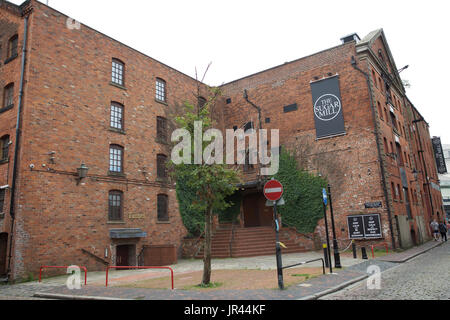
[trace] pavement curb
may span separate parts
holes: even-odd
[[[297,299],[298,300],[316,300],[321,297],[335,292],[343,289],[353,284],[361,281],[369,277],[367,276],[369,275],[363,275],[361,276],[345,282],[339,285],[312,295],[311,295]]]
[[[110,300],[116,301],[119,300],[130,300],[132,299],[112,298],[110,297],[92,296],[68,295],[63,294],[43,293],[38,293],[40,292],[33,294],[33,297],[44,298],[52,299],[65,300],[103,300],[101,301]]]
[[[396,261],[392,260],[388,260],[378,259],[380,261],[395,263],[400,263],[398,264],[404,263],[420,255],[425,253],[442,245],[445,242],[441,242],[422,251],[416,253],[410,256],[409,256],[402,260],[398,260]],[[376,258],[375,260],[377,260]]]

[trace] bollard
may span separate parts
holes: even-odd
[[[366,248],[365,247],[361,247],[362,259],[368,259],[366,251]]]
[[[323,244],[324,259],[326,268],[330,267],[329,266],[328,252],[327,245],[325,244]]]
[[[353,258],[356,259],[357,259],[357,250],[356,245],[354,241],[355,240],[352,240],[352,244]]]

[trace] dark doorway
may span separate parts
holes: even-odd
[[[0,233],[0,276],[1,276],[5,275],[7,271],[6,268],[7,252],[8,234],[6,233]]]
[[[136,264],[135,260],[135,245],[118,245],[116,248],[116,266],[133,266]]]
[[[258,193],[254,193],[245,195],[243,200],[244,220],[244,224],[246,228],[253,227],[268,226],[272,226],[272,217],[273,213],[271,207],[265,207],[266,200],[263,194]]]

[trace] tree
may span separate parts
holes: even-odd
[[[239,179],[237,171],[224,164],[207,164],[203,156],[205,150],[216,142],[206,143],[202,138],[201,144],[202,158],[200,163],[175,163],[173,157],[169,163],[171,174],[173,178],[177,181],[177,191],[188,188],[190,193],[195,194],[195,199],[189,206],[190,212],[204,213],[204,265],[203,276],[201,286],[207,286],[210,284],[211,276],[211,238],[213,215],[218,212],[222,211],[231,205],[227,202],[227,197],[234,193]],[[211,89],[211,95],[205,103],[194,105],[189,102],[184,102],[185,114],[175,118],[176,123],[180,129],[184,129],[189,133],[190,145],[189,149],[190,155],[182,154],[191,158],[195,153],[196,124],[201,123],[201,127],[202,137],[214,124],[210,110],[215,107],[216,102],[221,93],[218,88]],[[182,183],[178,187],[178,181]],[[185,153],[185,149],[180,151]]]

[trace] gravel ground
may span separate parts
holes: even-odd
[[[323,300],[450,300],[450,241],[421,255],[407,262],[389,269],[381,274],[381,278],[380,289],[367,289],[367,281],[363,281],[358,284],[335,293],[321,298]],[[373,264],[378,265],[382,271],[387,267],[392,266],[391,263],[378,261]],[[361,269],[365,267],[364,264],[349,268]]]

